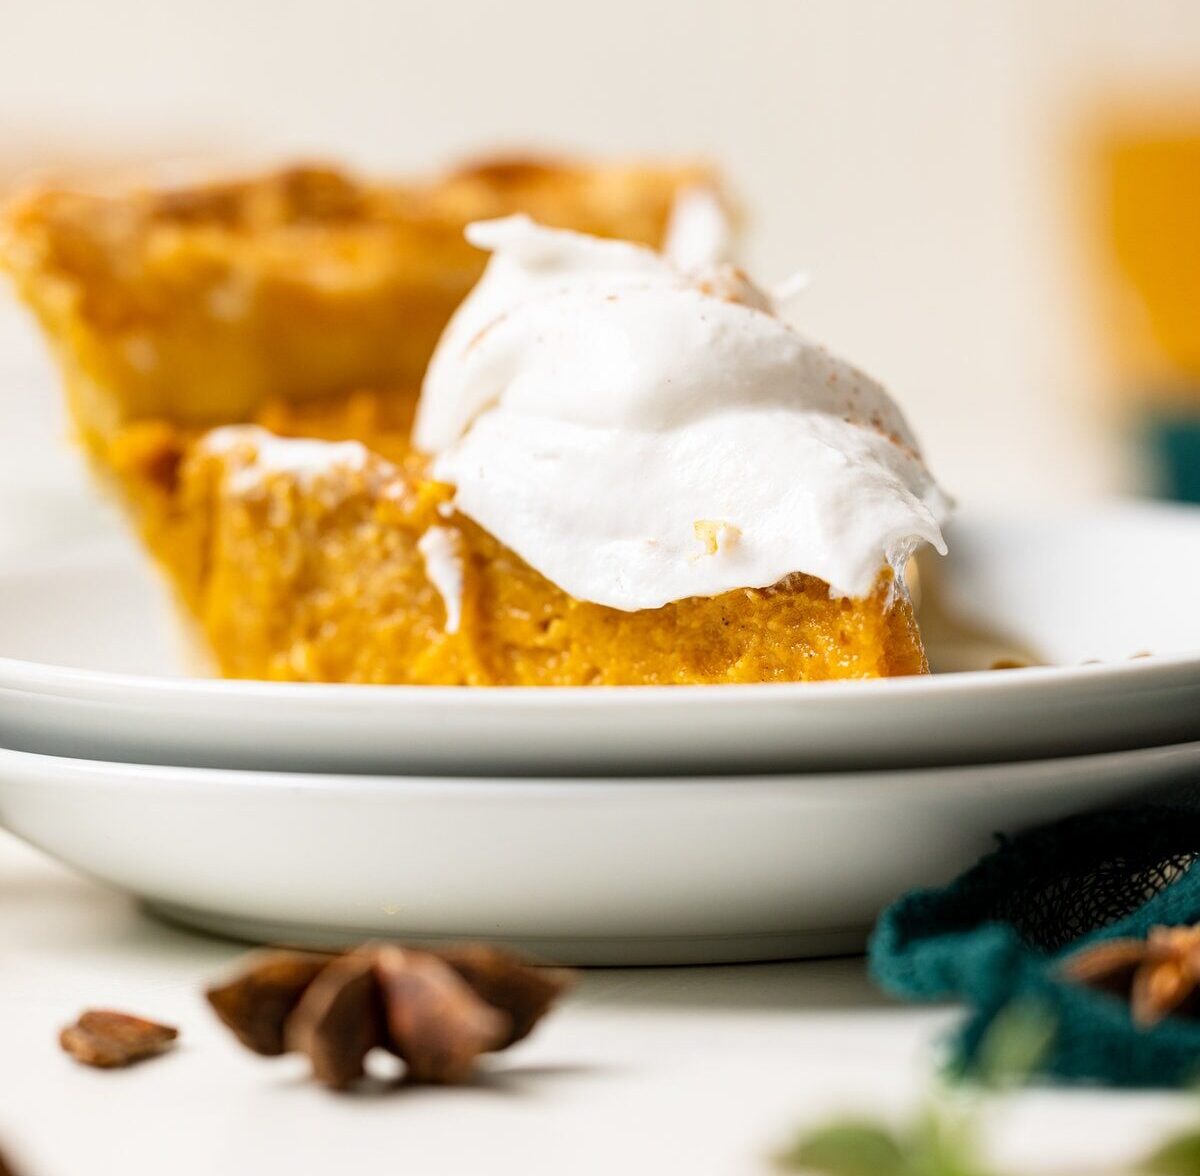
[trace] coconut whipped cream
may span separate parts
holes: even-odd
[[[461,623],[465,576],[459,531],[446,527],[434,526],[427,529],[416,544],[424,561],[427,578],[442,598],[446,613],[445,633],[457,633]]]
[[[467,239],[494,254],[482,279],[448,325],[427,372],[415,429],[416,445],[435,456],[432,475],[455,486],[455,505],[573,597],[625,610],[652,609],[679,599],[771,585],[798,571],[826,580],[835,595],[867,596],[888,564],[899,574],[913,549],[926,542],[944,552],[940,526],[948,508],[899,409],[876,382],[808,340],[778,316],[770,297],[728,264],[702,265],[693,246],[677,249],[688,269],[645,247],[544,228],[520,216],[470,225]]]
[[[682,190],[674,201],[667,226],[662,251],[673,265],[685,271],[722,262],[732,261],[734,244],[731,222],[720,194],[710,186],[697,186]]]
[[[230,490],[235,493],[248,492],[273,474],[288,474],[302,485],[310,486],[333,471],[366,470],[373,460],[380,465],[380,458],[373,459],[366,447],[356,441],[331,442],[302,438],[281,437],[259,426],[244,424],[223,426],[212,430],[202,438],[200,449],[215,454],[241,453],[245,459],[231,474]]]

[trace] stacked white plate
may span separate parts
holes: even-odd
[[[249,939],[328,944],[376,936],[497,939],[570,963],[658,963],[778,958],[859,948],[878,909],[909,888],[942,881],[987,851],[994,835],[1097,806],[1156,799],[1200,781],[1200,510],[1120,503],[1050,518],[960,520],[939,578],[939,595],[949,612],[1045,659],[1047,666],[874,682],[683,688],[487,689],[297,685],[209,680],[187,674],[170,605],[133,544],[111,540],[0,560],[0,824],[70,864],[134,895],[170,919]]]

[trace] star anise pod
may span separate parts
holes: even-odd
[[[485,945],[465,945],[434,951],[391,944],[370,944],[338,955],[278,950],[257,955],[233,981],[210,989],[206,995],[218,1015],[246,1047],[266,1057],[297,1051],[309,1057],[316,1080],[340,1090],[365,1075],[367,1054],[380,1047],[404,1061],[409,1082],[458,1083],[468,1080],[480,1054],[504,1049],[524,1037],[573,980],[573,974],[561,969],[536,967],[511,952]]]
[[[1112,993],[1129,1001],[1133,1020],[1141,1027],[1151,1027],[1170,1015],[1197,1016],[1200,1012],[1200,926],[1152,927],[1146,939],[1115,939],[1099,942],[1070,957],[1062,966],[1062,974],[1075,982]]]
[[[111,1010],[86,1010],[75,1023],[61,1030],[59,1041],[63,1050],[82,1063],[90,1066],[107,1069],[123,1067],[162,1053],[170,1047],[178,1037],[178,1031],[173,1027],[125,1013]]]

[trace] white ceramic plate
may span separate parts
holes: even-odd
[[[0,745],[45,753],[136,762],[292,770],[466,774],[573,774],[822,770],[966,763],[1096,752],[1200,739],[1200,509],[1122,503],[1067,515],[1004,521],[965,518],[950,531],[952,554],[941,569],[940,588],[948,608],[1042,654],[1052,667],[886,681],[722,687],[591,689],[485,689],[337,686],[217,681],[184,676],[175,625],[163,591],[132,544],[112,543],[0,564],[0,672]]]
[[[829,775],[612,779],[417,778],[263,773],[110,764],[0,751],[0,823],[73,866],[144,899],[170,918],[244,938],[327,944],[376,936],[498,939],[564,962],[596,964],[707,962],[776,958],[858,949],[878,909],[910,887],[944,881],[989,849],[993,835],[1098,805],[1194,785],[1200,765],[1200,744],[1100,756],[972,767]]]

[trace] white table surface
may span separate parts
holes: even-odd
[[[264,1061],[241,1050],[205,1007],[200,991],[245,949],[158,924],[126,898],[79,878],[0,832],[0,1146],[27,1176],[162,1176],[370,1171],[418,1176],[581,1176],[617,1172],[743,1176],[772,1171],[768,1157],[801,1126],[847,1110],[901,1116],[921,1098],[940,1038],[959,1011],[890,1004],[870,986],[861,959],[733,967],[594,971],[526,1043],[489,1061],[478,1084],[464,1089],[399,1090],[362,1096],[332,1095],[306,1082],[301,1058]],[[88,489],[77,458],[65,443],[51,377],[30,332],[0,305],[0,553],[71,540],[115,524]],[[990,1136],[994,1158],[1018,1172],[1093,1172],[1137,1153],[1170,1125],[1200,1121],[1196,1096],[1037,1092],[1018,1096],[999,1110]],[[56,1032],[85,1006],[114,1006],[178,1024],[183,1038],[173,1055],[124,1072],[88,1071],[58,1051]]]
[[[73,1176],[111,1172],[134,1176],[371,1171],[443,1176],[630,1173],[747,1174],[770,1171],[769,1154],[799,1126],[842,1111],[902,1113],[920,1096],[938,1036],[954,1022],[958,1011],[892,1005],[869,986],[861,959],[707,968],[595,970],[525,1043],[489,1061],[478,1084],[463,1089],[395,1089],[380,1094],[334,1095],[310,1084],[302,1058],[262,1060],[242,1050],[208,1011],[200,991],[245,949],[158,924],[122,896],[103,890],[0,833],[0,1140],[29,1176]],[[1200,1119],[1196,1097],[1086,1093],[1028,1093],[997,1112],[993,1153],[1023,1172],[1088,1171],[1136,1152],[1171,1125]],[[183,1030],[174,1054],[119,1073],[87,1070],[59,1052],[56,1031],[88,1005],[114,1006],[172,1022]]]

